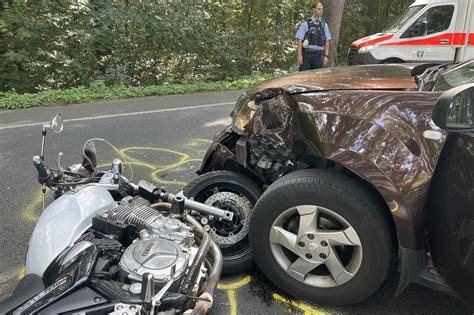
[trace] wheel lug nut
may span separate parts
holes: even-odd
[[[319,256],[321,259],[326,259],[327,258],[326,254],[322,253],[320,253]]]
[[[307,257],[305,258],[312,259],[313,256],[311,254],[307,253],[305,256]]]
[[[328,245],[328,243],[327,242],[323,240],[323,242],[322,240],[320,244],[322,245],[320,246],[327,247]]]
[[[309,234],[307,235],[308,239],[313,240],[314,239],[314,235],[313,234]]]
[[[299,247],[305,247],[305,243],[301,241],[299,241],[298,244]]]

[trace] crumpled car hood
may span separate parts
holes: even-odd
[[[325,68],[316,70],[301,72],[266,81],[254,87],[247,92],[250,95],[258,93],[267,89],[274,89],[283,90],[290,94],[328,90],[348,90],[371,89],[417,89],[416,84],[410,73],[414,65],[408,64],[386,64],[382,65],[372,65],[352,66],[332,68]]]

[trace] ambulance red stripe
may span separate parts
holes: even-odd
[[[428,38],[418,39],[412,39],[400,40],[396,42],[382,43],[383,42],[389,40],[394,36],[393,34],[385,36],[364,42],[356,44],[353,43],[352,46],[361,47],[369,45],[378,44],[385,46],[425,46],[427,45],[432,46],[463,45],[467,44],[474,45],[474,33],[466,34],[468,33],[446,33]],[[441,40],[449,40],[445,43],[440,43]],[[469,43],[466,43],[467,36],[469,39]]]
[[[379,43],[383,41],[391,39],[394,35],[395,34],[391,34],[387,35],[377,38],[364,42],[357,44],[352,43],[352,46],[359,47],[375,44]]]

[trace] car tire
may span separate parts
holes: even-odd
[[[345,305],[357,303],[373,294],[385,281],[390,269],[393,257],[393,243],[390,230],[391,225],[389,215],[376,197],[354,180],[336,172],[327,170],[309,169],[291,173],[274,182],[264,193],[255,207],[250,227],[250,240],[257,264],[270,280],[281,289],[298,298],[320,304],[333,305]]]
[[[234,212],[234,225],[237,229],[234,235],[238,241],[232,244],[222,244],[229,242],[225,235],[229,230],[223,230],[222,222],[215,219],[209,220],[208,229],[211,228],[210,233],[211,237],[217,242],[223,254],[223,274],[228,275],[238,273],[254,265],[254,260],[248,237],[248,233],[250,218],[254,207],[262,193],[261,188],[251,180],[243,175],[229,171],[213,171],[201,175],[186,186],[183,190],[184,195],[189,198],[221,208],[225,208]],[[199,213],[196,218],[200,223],[203,216],[201,218]],[[238,222],[244,222],[241,220],[246,220],[241,226],[237,226]],[[235,221],[237,218],[235,213],[239,213],[239,219]]]

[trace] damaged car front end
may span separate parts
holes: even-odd
[[[366,120],[364,112],[374,105],[366,103],[377,97],[376,107],[381,107],[382,99],[387,94],[386,104],[390,104],[394,97],[403,98],[406,93],[411,96],[417,87],[410,75],[411,68],[407,66],[393,66],[382,73],[380,68],[367,66],[356,69],[350,68],[326,69],[311,76],[299,74],[267,82],[248,91],[239,98],[231,114],[232,124],[216,136],[206,155],[199,171],[200,174],[219,169],[226,169],[241,172],[254,179],[264,186],[269,185],[284,174],[298,169],[310,167],[325,167],[330,149],[321,138],[328,127],[338,134],[341,129],[347,130],[340,125],[341,120]],[[333,126],[328,126],[327,117],[336,119],[329,122]],[[336,141],[327,139],[331,144]],[[359,76],[357,80],[351,78]]]
[[[211,170],[226,169],[243,173],[262,184],[269,184],[283,174],[289,171],[295,164],[295,155],[293,151],[296,140],[296,126],[295,122],[297,113],[294,109],[295,105],[291,97],[282,90],[267,90],[265,94],[253,95],[253,99],[249,98],[248,94],[244,94],[240,97],[232,114],[233,123],[217,136],[206,155],[200,172],[204,173]]]
[[[474,61],[456,65],[428,65],[416,66],[407,64],[377,65],[323,69],[294,74],[268,81],[245,92],[238,100],[231,114],[232,123],[216,136],[205,155],[198,174],[208,174],[221,171],[231,171],[249,178],[265,191],[254,208],[250,225],[250,240],[259,266],[275,276],[283,270],[297,282],[278,279],[278,286],[287,288],[294,295],[313,300],[326,294],[325,287],[335,287],[331,303],[350,304],[370,295],[370,289],[357,295],[351,286],[358,282],[357,275],[367,278],[373,277],[373,286],[381,286],[391,260],[386,261],[378,276],[374,276],[375,271],[362,271],[368,262],[360,261],[361,252],[367,260],[368,251],[379,251],[393,249],[398,253],[400,278],[397,295],[410,283],[418,283],[439,290],[452,293],[451,289],[432,266],[426,223],[427,210],[426,201],[433,176],[448,133],[433,122],[431,115],[434,105],[444,90],[473,81]],[[351,223],[344,217],[354,215],[349,212],[342,215],[351,205],[328,207],[339,198],[349,200],[359,188],[366,195],[362,200],[366,204],[352,210],[358,213]],[[382,219],[362,228],[353,227],[368,218],[364,211],[373,205]],[[343,228],[357,233],[344,233],[344,241],[320,238],[323,230],[337,233]],[[375,232],[364,237],[365,230],[379,230],[383,245],[377,244],[371,250],[369,239],[377,237]],[[316,222],[316,229],[304,236],[301,227],[303,216],[306,222]],[[328,243],[335,242],[338,253],[332,263],[325,249]],[[333,190],[327,197],[317,189]],[[352,193],[344,195],[347,188],[352,186]],[[315,291],[309,295],[305,293],[309,287]],[[330,270],[337,264],[340,271]],[[388,231],[389,235],[383,236],[382,231]],[[296,242],[296,248],[287,244]],[[313,204],[316,210],[308,209]]]

